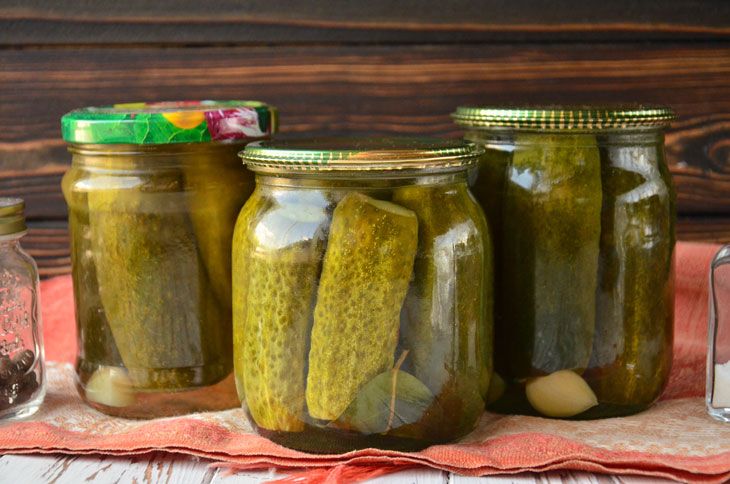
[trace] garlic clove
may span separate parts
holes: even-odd
[[[543,415],[551,417],[571,417],[577,415],[598,404],[597,396],[583,378],[571,370],[560,370],[549,375],[530,379],[526,384],[526,396],[533,408]]]
[[[115,367],[102,367],[93,373],[86,386],[85,391],[86,397],[89,401],[113,407],[125,407],[136,403],[136,397],[132,383],[127,373],[124,369]]]

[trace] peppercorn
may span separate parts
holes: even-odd
[[[30,400],[32,396],[39,387],[39,383],[35,371],[29,371],[33,368],[35,361],[35,354],[30,350],[25,350],[12,357],[5,355],[0,355],[0,411]]]
[[[11,379],[11,378],[16,372],[16,367],[11,360],[9,356],[3,354],[0,358],[0,384],[1,384]]]
[[[17,373],[22,375],[26,373],[33,365],[35,358],[34,353],[30,350],[26,350],[21,353],[15,355],[12,360],[17,369]]]

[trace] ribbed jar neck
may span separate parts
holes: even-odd
[[[73,154],[72,167],[112,171],[128,172],[133,171],[139,172],[178,168],[194,165],[214,165],[219,163],[236,164],[243,166],[238,156],[238,152],[244,149],[247,142],[227,142],[185,143],[158,145],[145,145],[111,144],[105,145],[71,144],[68,149]]]
[[[0,250],[15,250],[20,248],[20,239],[28,232],[24,231],[19,233],[4,235],[0,235]]]
[[[288,173],[284,175],[280,174],[256,173],[256,185],[267,186],[275,186],[313,188],[348,189],[370,189],[393,188],[402,186],[423,185],[446,185],[462,183],[466,184],[468,172],[465,170],[456,172],[436,174],[415,174],[391,172],[386,173],[368,172],[322,173],[294,174]]]
[[[659,145],[664,145],[664,128],[648,128],[589,130],[543,130],[507,128],[489,128],[471,127],[466,130],[464,139],[481,144],[487,143],[496,144],[534,145],[549,139],[551,143],[559,143],[563,140],[568,141],[574,146],[575,139],[584,139],[593,145],[593,139],[599,146],[626,145],[640,146]]]

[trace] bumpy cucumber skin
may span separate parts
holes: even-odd
[[[415,213],[405,209],[398,213],[381,209],[370,197],[353,192],[345,195],[334,210],[316,303],[309,358],[306,397],[309,414],[316,419],[335,420],[345,410],[362,386],[373,377],[391,368],[394,362],[398,333],[400,312],[409,286],[418,240],[418,223]]]
[[[176,170],[160,171],[132,186],[125,180],[113,176],[97,177],[88,195],[90,228],[100,294],[107,318],[122,359],[137,390],[158,391],[185,389],[211,385],[223,379],[230,371],[232,364],[230,354],[230,320],[213,293],[199,258],[190,220],[181,197],[182,175]],[[125,169],[134,170],[136,162],[131,160]]]
[[[254,189],[253,174],[244,168],[236,154],[244,145],[238,144],[231,147],[219,148],[211,153],[201,152],[194,163],[181,163],[184,176],[185,189],[188,194],[188,204],[199,252],[207,271],[210,282],[222,306],[230,311],[232,303],[232,291],[231,258],[233,233],[236,220],[241,208]]]
[[[674,189],[662,157],[662,150],[655,146],[625,146],[608,144],[602,151],[603,210],[596,312],[596,329],[591,360],[585,377],[596,393],[601,403],[618,406],[648,407],[658,398],[668,379],[672,356],[673,334],[673,292],[674,268],[672,262],[675,238]]]
[[[599,152],[593,135],[543,135],[521,134],[516,137],[516,147],[509,170],[504,202],[502,298],[503,317],[500,326],[497,357],[505,359],[513,377],[520,378],[545,375],[564,369],[573,369],[580,372],[587,367],[591,353],[595,318],[595,290],[597,278],[602,196]]]
[[[249,234],[251,225],[260,217],[261,213],[271,206],[271,201],[261,194],[261,190],[257,187],[242,208],[237,219],[232,240],[232,289],[233,323],[233,354],[235,383],[239,399],[243,404],[245,396],[244,386],[245,340],[246,303],[248,294],[249,272],[249,255],[250,247]]]
[[[324,234],[328,219],[322,207],[309,207],[294,203],[276,207],[249,224],[251,217],[244,217],[240,222],[248,226],[247,277],[247,293],[243,323],[237,322],[235,331],[242,330],[242,335],[236,334],[236,340],[242,341],[241,372],[248,410],[258,426],[269,430],[295,432],[304,430],[305,413],[305,369],[318,279],[325,241]],[[321,214],[319,218],[298,221],[296,213],[303,210],[310,214]],[[259,231],[276,236],[270,240],[259,239]]]
[[[486,219],[464,184],[447,186],[410,186],[397,189],[393,197],[393,202],[416,212],[419,224],[419,245],[414,267],[413,281],[407,295],[402,318],[401,337],[412,361],[414,376],[426,384],[436,397],[436,402],[444,410],[442,425],[458,436],[469,430],[483,410],[492,370],[492,249]]]

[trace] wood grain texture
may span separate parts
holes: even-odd
[[[468,477],[450,474],[448,484],[484,484],[488,482],[492,484],[523,484],[531,480],[536,484],[668,484],[676,482],[670,480],[652,477],[600,474],[578,471],[554,471],[543,473],[524,473],[489,477],[487,482],[484,477]]]
[[[677,230],[679,240],[687,241],[719,243],[720,244],[730,243],[730,217],[726,216],[712,217],[696,216],[679,217]]]
[[[218,0],[212,9],[205,3],[192,0],[144,2],[139,1],[117,2],[106,0],[91,2],[32,0],[5,0],[0,7],[0,44],[13,45],[43,44],[154,43],[187,43],[356,42],[455,42],[495,40],[554,40],[723,39],[730,37],[730,5],[724,1],[666,0],[660,2],[625,0],[606,2],[527,0],[487,0],[479,2],[456,0],[446,3],[429,0],[318,2],[312,1],[256,0],[244,2]]]
[[[86,455],[75,456],[58,454],[36,455],[0,455],[0,482],[47,484],[75,484],[81,482],[96,484],[134,483],[141,484],[263,484],[289,475],[266,470],[228,473],[222,469],[208,468],[210,461],[186,455],[156,452],[130,457],[126,456]],[[674,481],[657,478],[626,476],[613,476],[576,471],[558,471],[542,473],[528,473],[483,477],[467,477],[427,468],[417,468],[383,476],[363,482],[370,484],[669,484]]]
[[[0,457],[0,472],[2,482],[45,484],[75,484],[84,482],[101,483],[173,484],[178,483],[207,484],[211,482],[216,470],[207,467],[207,462],[203,463],[199,459],[185,455],[160,452],[129,457],[123,457],[84,455],[23,455],[13,456],[7,455]]]
[[[44,277],[68,272],[70,264],[65,220],[66,210],[59,183],[71,160],[60,137],[59,116],[78,106],[156,99],[259,98],[280,107],[282,136],[310,136],[352,134],[399,134],[459,137],[462,133],[452,122],[449,115],[457,105],[486,103],[642,101],[673,105],[681,116],[667,134],[667,158],[677,186],[680,238],[721,242],[730,240],[730,87],[730,46],[673,44],[499,45],[406,46],[311,46],[183,48],[119,48],[0,50],[0,84],[6,87],[0,91],[0,194],[26,198],[31,230],[24,243],[36,257]]]
[[[27,235],[22,239],[21,244],[35,260],[38,266],[40,276],[44,278],[60,275],[69,274],[71,270],[70,240],[68,230],[68,223],[64,220],[29,220],[27,224],[29,229]]]
[[[394,134],[461,136],[448,114],[459,104],[546,102],[594,102],[641,101],[675,106],[680,118],[667,135],[668,160],[677,182],[680,213],[730,213],[730,83],[730,46],[694,46],[655,44],[565,45],[482,45],[442,46],[352,46],[100,49],[0,50],[0,83],[7,88],[0,91],[0,192],[30,190],[30,217],[63,217],[64,210],[57,181],[70,160],[60,137],[59,119],[62,114],[78,106],[153,99],[256,98],[280,107],[282,132],[289,135]]]

